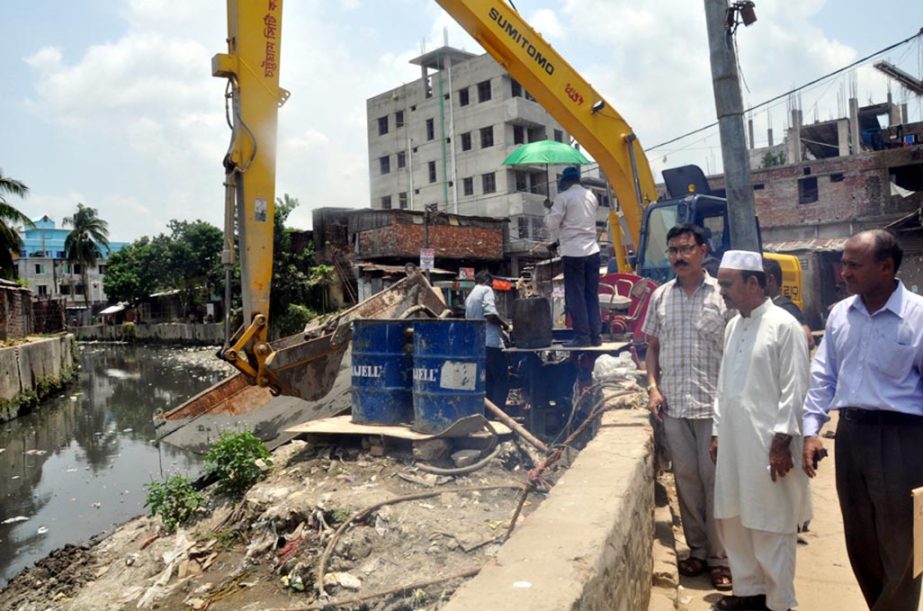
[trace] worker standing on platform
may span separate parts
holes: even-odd
[[[564,169],[560,179],[558,193],[545,217],[545,224],[552,238],[558,241],[564,269],[565,299],[567,312],[571,315],[574,337],[566,346],[573,347],[601,346],[601,322],[598,291],[600,271],[600,250],[597,240],[596,216],[598,207],[598,200],[594,194],[580,184],[580,170],[576,167],[569,167]]]
[[[648,379],[649,408],[654,418],[663,422],[665,441],[671,456],[685,538],[691,555],[679,562],[679,572],[685,576],[694,577],[709,569],[712,584],[719,590],[730,590],[732,583],[726,554],[713,519],[715,466],[709,454],[712,431],[713,406],[722,353],[727,312],[716,281],[702,266],[708,249],[702,227],[686,224],[671,228],[667,234],[667,254],[677,277],[658,287],[652,295],[643,330],[647,337],[648,346],[645,360]]]
[[[471,320],[486,320],[486,398],[502,409],[505,405],[509,390],[507,357],[503,350],[503,340],[501,331],[505,331],[510,328],[509,324],[500,317],[496,306],[495,295],[491,285],[493,278],[487,270],[480,270],[475,277],[476,284],[465,300],[465,318]]]
[[[908,290],[896,276],[902,260],[903,250],[893,233],[881,229],[858,233],[847,241],[842,258],[842,276],[851,295],[834,306],[826,323],[825,335],[812,362],[810,389],[804,405],[804,470],[812,478],[823,449],[818,435],[831,410],[841,411],[836,432],[835,475],[849,561],[869,608],[875,611],[918,609],[923,577],[913,575],[914,520],[912,490],[923,485],[923,297]]]

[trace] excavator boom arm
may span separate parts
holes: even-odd
[[[642,148],[631,128],[616,110],[533,29],[515,10],[502,0],[436,0],[440,6],[454,18],[500,64],[593,156],[608,179],[619,201],[630,236],[636,247],[639,239],[644,205],[657,199],[653,177]],[[613,233],[619,232],[617,227],[612,227]]]

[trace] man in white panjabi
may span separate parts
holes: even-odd
[[[713,418],[712,457],[716,459],[715,514],[734,578],[734,595],[723,597],[714,607],[719,610],[750,609],[786,610],[796,606],[794,579],[798,526],[810,517],[808,479],[802,469],[793,469],[802,456],[802,406],[809,379],[807,342],[801,326],[792,316],[765,296],[765,275],[760,254],[746,251],[728,251],[723,257],[717,280],[728,308],[738,309],[738,314],[727,325]]]

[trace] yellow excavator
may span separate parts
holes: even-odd
[[[210,396],[229,396],[246,384],[269,388],[272,392],[312,400],[325,396],[335,380],[349,336],[349,321],[359,317],[390,316],[416,304],[439,314],[445,307],[422,277],[410,276],[390,290],[303,334],[270,343],[268,329],[274,220],[277,115],[290,94],[279,86],[283,0],[228,0],[228,51],[212,57],[213,76],[227,79],[226,104],[232,139],[225,160],[225,244],[222,256],[229,278],[234,264],[234,236],[238,235],[243,299],[243,326],[231,336],[226,315],[227,343],[218,354],[241,372],[236,381]],[[692,189],[677,199],[659,202],[650,168],[637,137],[621,115],[503,0],[435,0],[482,45],[597,161],[619,201],[621,219],[613,206],[609,227],[621,271],[635,268],[638,273],[659,281],[667,263],[646,254],[663,252],[665,232],[676,223],[693,222],[708,228],[720,237],[715,247],[716,255],[735,245],[727,222],[727,201]],[[629,261],[621,245],[623,232],[634,246],[635,260]],[[788,283],[794,268],[786,263]]]

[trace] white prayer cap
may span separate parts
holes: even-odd
[[[738,250],[728,250],[724,254],[720,264],[720,268],[745,271],[754,271],[763,272],[762,257],[759,253],[750,251]]]

